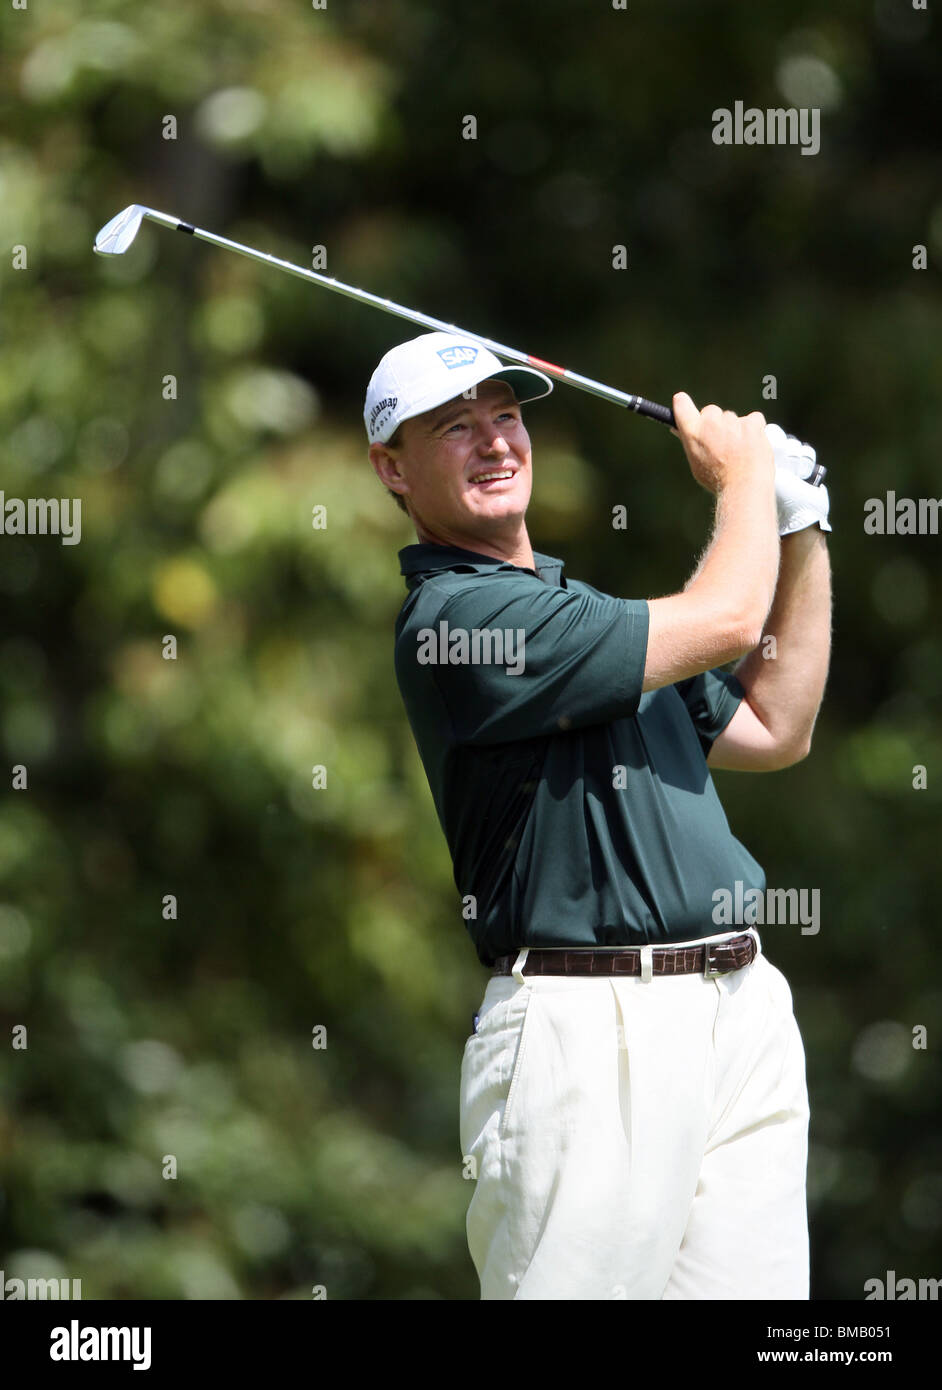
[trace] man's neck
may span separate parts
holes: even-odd
[[[524,524],[513,540],[498,536],[482,539],[432,533],[416,523],[416,532],[419,542],[459,548],[490,556],[519,567],[535,570],[534,555]]]

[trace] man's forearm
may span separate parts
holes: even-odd
[[[825,534],[815,525],[782,539],[776,592],[760,644],[742,660],[734,672],[744,687],[751,708],[779,744],[807,752],[826,683],[830,657],[831,627],[831,599],[830,566]]]
[[[718,499],[713,538],[682,593],[649,600],[648,647],[643,688],[647,690],[672,683],[717,665],[724,665],[753,648],[769,612],[775,588],[779,553],[773,494],[769,484],[759,477],[733,485]]]
[[[697,594],[708,611],[711,604],[717,609],[729,608],[732,602],[742,604],[744,626],[753,625],[757,632],[771,611],[779,563],[779,542],[776,532],[774,499],[758,480],[751,479],[721,493],[717,499],[713,539],[684,590],[687,595]]]

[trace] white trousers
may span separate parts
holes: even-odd
[[[484,994],[477,1031],[466,1041],[461,1070],[460,1139],[466,1169],[477,1174],[467,1217],[468,1246],[480,1280],[482,1299],[734,1299],[805,1300],[810,1297],[806,1189],[808,1110],[804,1053],[787,981],[761,952],[747,968],[709,980],[700,975],[642,977],[492,976]]]

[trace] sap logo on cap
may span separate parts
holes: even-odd
[[[473,363],[478,355],[478,348],[471,346],[457,346],[438,350],[438,354],[448,368],[451,369]]]

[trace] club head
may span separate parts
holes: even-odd
[[[94,243],[93,250],[100,255],[119,255],[124,253],[134,241],[146,210],[143,206],[134,204],[124,209],[99,230]]]

